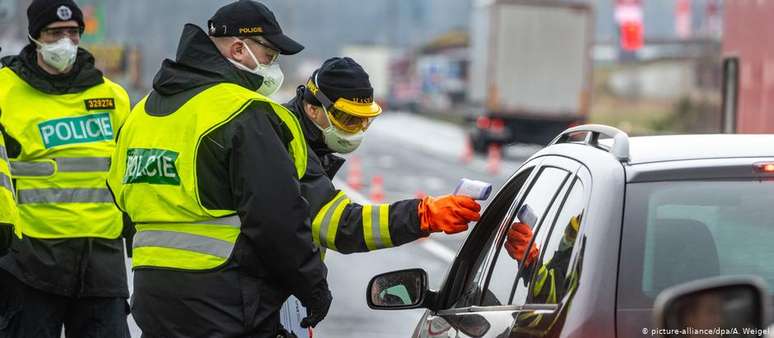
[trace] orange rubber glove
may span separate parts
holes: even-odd
[[[527,224],[519,222],[514,222],[508,230],[506,243],[504,245],[509,255],[514,259],[521,263],[530,240],[533,236],[533,232]],[[535,261],[539,253],[536,242],[531,247],[524,267],[527,267]]]
[[[418,205],[418,214],[420,221],[421,230],[427,232],[438,232],[442,231],[448,234],[458,233],[468,229],[468,223],[472,221],[478,221],[480,218],[479,212],[481,208],[479,204],[473,199],[467,196],[453,195],[446,195],[435,198],[428,196],[423,198]]]

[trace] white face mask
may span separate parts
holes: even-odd
[[[328,116],[327,109],[323,106],[323,111],[326,119],[329,125],[327,128],[323,128],[314,123],[322,132],[325,144],[332,150],[335,152],[344,154],[352,152],[359,147],[364,137],[364,131],[362,130],[354,134],[346,133],[340,130],[333,125]]]
[[[261,86],[256,91],[265,96],[270,96],[276,93],[281,86],[284,80],[284,75],[278,63],[276,62],[268,65],[264,65],[260,63],[245,42],[235,38],[237,40],[243,43],[248,52],[255,63],[256,67],[252,69],[232,59],[227,59],[231,62],[238,68],[263,77],[263,81]]]
[[[69,37],[65,37],[57,41],[58,42],[48,44],[37,41],[30,36],[31,40],[36,43],[41,54],[44,62],[60,72],[64,72],[68,68],[72,66],[75,62],[77,54],[78,46],[73,43]]]

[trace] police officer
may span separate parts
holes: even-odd
[[[320,68],[313,73],[306,84],[297,88],[296,97],[285,105],[301,120],[309,147],[306,174],[302,179],[302,192],[310,203],[313,217],[312,234],[317,245],[344,253],[361,252],[393,247],[427,236],[433,232],[457,233],[467,230],[469,222],[479,220],[480,205],[470,197],[449,195],[436,198],[410,199],[387,204],[354,204],[342,191],[336,190],[331,181],[345,160],[334,153],[350,153],[358,147],[370,122],[381,113],[381,108],[373,99],[373,90],[367,73],[352,58],[336,58],[327,59]]]
[[[279,308],[291,293],[300,299],[310,312],[301,325],[314,326],[326,315],[332,299],[326,281],[327,269],[319,258],[319,250],[313,245],[309,222],[309,206],[301,195],[298,180],[306,171],[307,148],[298,120],[285,108],[268,98],[281,84],[283,76],[276,59],[280,54],[293,55],[304,47],[283,34],[272,12],[265,5],[249,0],[241,0],[220,8],[208,22],[208,33],[191,23],[184,27],[175,60],[165,60],[154,80],[153,91],[136,105],[120,133],[108,182],[120,208],[129,214],[136,227],[133,248],[134,288],[132,314],[145,335],[152,337],[273,337],[280,331]]]
[[[78,46],[84,25],[82,12],[72,0],[34,0],[27,9],[29,44],[17,55],[3,58],[0,73],[0,122],[15,184],[23,240],[13,240],[9,254],[0,259],[0,316],[0,336],[21,337],[59,337],[63,324],[67,337],[122,337],[128,335],[126,319],[128,294],[122,240],[122,217],[105,185],[110,158],[115,146],[114,137],[129,111],[129,99],[124,89],[104,77],[94,66],[94,56]]]

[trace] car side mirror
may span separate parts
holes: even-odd
[[[731,335],[736,332],[742,336],[759,336],[754,332],[744,332],[744,330],[755,330],[759,332],[766,328],[765,324],[768,295],[766,289],[765,283],[761,278],[754,276],[722,276],[698,280],[670,287],[659,294],[655,302],[653,316],[655,333],[668,338],[684,337],[688,335],[698,335],[715,334],[719,331]]]
[[[409,309],[422,307],[428,290],[428,280],[427,273],[422,269],[409,269],[390,272],[373,277],[369,283],[366,296],[368,305],[371,309],[391,310],[396,309]]]

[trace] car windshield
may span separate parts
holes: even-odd
[[[774,285],[774,181],[746,180],[730,180],[726,181],[694,181],[637,183],[627,186],[621,256],[621,270],[619,288],[620,301],[623,307],[642,308],[651,307],[655,296],[665,288],[688,281],[712,276],[749,274],[761,276],[770,285]]]

